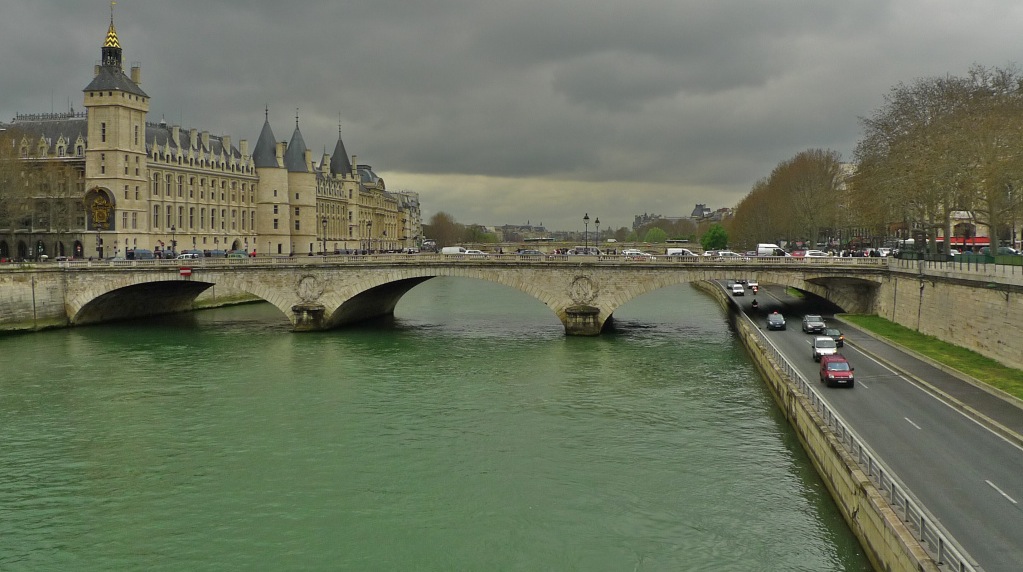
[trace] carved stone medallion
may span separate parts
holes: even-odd
[[[595,283],[588,277],[584,276],[579,276],[574,279],[569,289],[569,297],[577,304],[587,304],[591,302],[596,298],[599,289]]]
[[[316,277],[311,275],[305,275],[299,281],[297,291],[299,298],[304,302],[309,303],[318,300],[323,293],[324,287]]]

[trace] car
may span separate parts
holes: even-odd
[[[844,347],[844,334],[837,328],[829,328],[824,328],[823,335],[830,337],[835,341],[838,347]]]
[[[845,357],[835,354],[836,355],[822,356],[819,361],[820,365],[819,377],[821,382],[826,384],[828,387],[841,386],[854,387],[855,382],[854,377],[854,370]]]
[[[750,280],[746,282],[746,287],[752,290],[754,294],[758,293],[759,289],[759,285],[758,281],[754,280]]]
[[[837,346],[835,342],[832,338],[825,336],[816,336],[812,343],[814,361],[819,361],[824,356],[829,356],[837,354]]]
[[[466,249],[464,253],[467,256],[473,258],[489,258],[488,254],[480,250],[476,249]]]
[[[826,327],[826,325],[823,319],[820,315],[816,315],[808,314],[803,317],[802,322],[802,331],[805,333],[822,333]]]
[[[717,260],[746,260],[746,257],[738,253],[731,251],[724,250],[717,253]]]
[[[830,256],[829,254],[823,251],[819,250],[808,250],[804,252],[804,257],[815,258],[826,258]]]
[[[187,252],[183,252],[176,257],[176,259],[199,259],[204,257],[201,253]]]
[[[712,250],[707,250],[702,253],[702,256],[708,257],[717,256],[719,252],[720,251]]]
[[[521,250],[517,252],[518,255],[523,256],[541,256],[544,254],[538,250],[529,249]]]
[[[624,249],[621,254],[623,256],[628,260],[654,260],[655,256],[649,253],[636,249]]]
[[[766,329],[771,330],[786,330],[786,322],[784,316],[776,311],[768,314],[766,322]]]
[[[736,283],[731,285],[731,292],[733,296],[744,296],[745,288],[742,284]]]

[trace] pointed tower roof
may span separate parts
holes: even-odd
[[[133,81],[124,72],[122,66],[122,50],[120,46],[113,20],[113,7],[116,3],[111,1],[111,17],[109,27],[101,51],[101,62],[96,75],[84,91],[121,91],[145,98],[149,96]]]
[[[339,136],[330,161],[330,172],[335,175],[340,175],[351,174],[352,168],[347,152],[341,137],[341,129],[339,124]]]
[[[296,116],[296,126],[284,156],[284,165],[289,172],[309,172],[305,159],[307,148],[299,128],[297,113]]]
[[[269,123],[268,118],[268,107],[265,113],[265,121],[258,139],[254,148],[252,156],[253,164],[258,168],[279,168],[280,166],[277,160],[276,153],[276,140]]]

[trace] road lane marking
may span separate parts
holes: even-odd
[[[903,418],[909,423],[919,430],[922,430],[922,428],[907,417]]]
[[[999,493],[1005,498],[1014,504],[1018,504],[1018,502],[1002,490],[989,480],[984,481]]]

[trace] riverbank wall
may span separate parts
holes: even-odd
[[[71,322],[66,305],[67,294],[66,281],[67,273],[56,266],[48,268],[44,265],[26,265],[26,269],[6,268],[0,274],[0,333],[32,332],[53,328],[69,327]],[[210,308],[259,301],[259,299],[246,292],[233,290],[223,285],[213,285],[195,297],[191,309]]]
[[[855,461],[804,394],[765,348],[756,328],[737,311],[733,300],[716,284],[701,282],[693,286],[713,297],[729,312],[729,319],[777,404],[788,420],[851,530],[861,543],[875,569],[890,572],[937,572],[939,568],[900,517]]]

